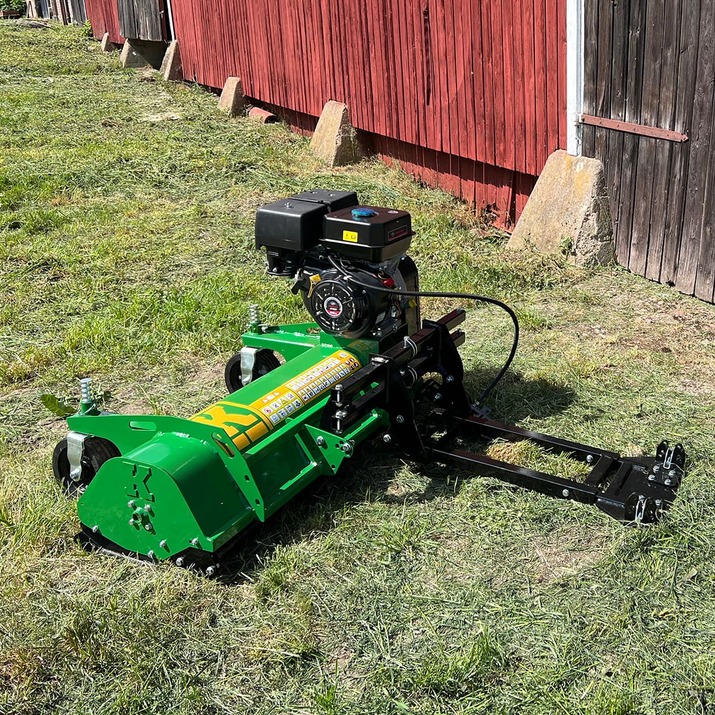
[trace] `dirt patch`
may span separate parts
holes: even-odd
[[[607,546],[603,536],[580,528],[572,531],[560,530],[545,537],[535,537],[530,544],[531,570],[537,582],[542,583],[550,583],[564,576],[572,575],[589,567],[601,559],[606,552]]]

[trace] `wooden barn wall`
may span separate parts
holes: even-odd
[[[583,127],[583,154],[601,159],[605,165],[610,188],[618,261],[635,273],[657,281],[674,285],[681,291],[715,303],[715,238],[712,227],[715,203],[715,2],[711,0],[585,0],[585,114],[670,130],[689,136],[683,143],[591,126]]]
[[[118,6],[119,28],[122,35],[126,38],[139,39],[149,41],[165,41],[168,35],[165,25],[166,12],[164,0],[116,0]]]
[[[117,0],[85,0],[85,4],[87,17],[91,24],[93,36],[100,40],[107,31],[111,41],[117,44],[122,44],[125,38],[120,34]]]
[[[241,76],[247,96],[291,112],[305,124],[318,116],[329,98],[343,102],[349,106],[353,122],[379,154],[394,157],[428,183],[442,186],[493,211],[502,224],[517,216],[550,152],[566,146],[565,76],[566,0],[361,0],[303,0],[281,4],[268,0],[216,0],[210,12],[197,13],[194,1],[172,0],[172,10],[185,79],[220,89],[228,76]]]

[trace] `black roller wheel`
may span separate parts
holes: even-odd
[[[89,437],[85,440],[83,455],[81,462],[82,469],[79,479],[75,481],[70,476],[70,466],[68,456],[68,447],[66,439],[61,440],[55,448],[53,455],[53,470],[56,477],[66,494],[76,498],[80,497],[103,464],[109,459],[120,456],[120,452],[114,444],[107,440],[96,437]]]
[[[274,352],[267,349],[261,349],[256,352],[252,373],[252,381],[267,374],[281,365]],[[239,352],[228,361],[225,371],[225,380],[228,391],[232,393],[243,387],[241,368],[241,354]]]

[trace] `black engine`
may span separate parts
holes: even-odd
[[[419,290],[416,265],[406,254],[413,236],[410,214],[401,210],[360,205],[354,192],[312,190],[260,207],[256,217],[256,246],[266,248],[268,275],[294,278],[293,292],[301,291],[305,306],[321,329],[328,333],[353,339],[364,337],[380,339],[393,335],[399,337],[413,333],[419,328],[419,306],[417,298],[402,294]]]

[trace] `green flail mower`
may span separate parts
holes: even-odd
[[[456,297],[452,294],[419,292],[416,264],[406,255],[413,235],[410,215],[405,211],[360,205],[355,193],[313,190],[259,208],[256,218],[256,245],[266,250],[268,275],[293,279],[293,293],[300,293],[313,322],[279,326],[263,324],[254,305],[240,351],[226,366],[227,395],[190,418],[153,415],[125,415],[98,411],[88,379],[82,381],[79,411],[67,419],[70,432],[54,449],[53,471],[67,493],[78,498],[81,543],[88,547],[156,562],[169,561],[214,575],[248,526],[267,519],[319,478],[335,474],[366,440],[377,440],[421,462],[451,463],[480,475],[489,475],[547,495],[593,505],[623,522],[652,523],[671,505],[685,471],[684,447],[661,442],[654,457],[624,458],[615,453],[488,420],[480,405],[509,367],[518,343],[518,322],[511,308],[493,299],[470,295],[461,296],[497,305],[508,312],[514,324],[514,342],[507,362],[476,403],[465,393],[463,364],[457,349],[466,339],[459,327],[466,315],[460,308],[436,320],[420,319],[420,296]],[[530,440],[550,452],[564,454],[590,467],[584,481],[575,481],[491,458],[467,445],[487,444],[495,439]]]

